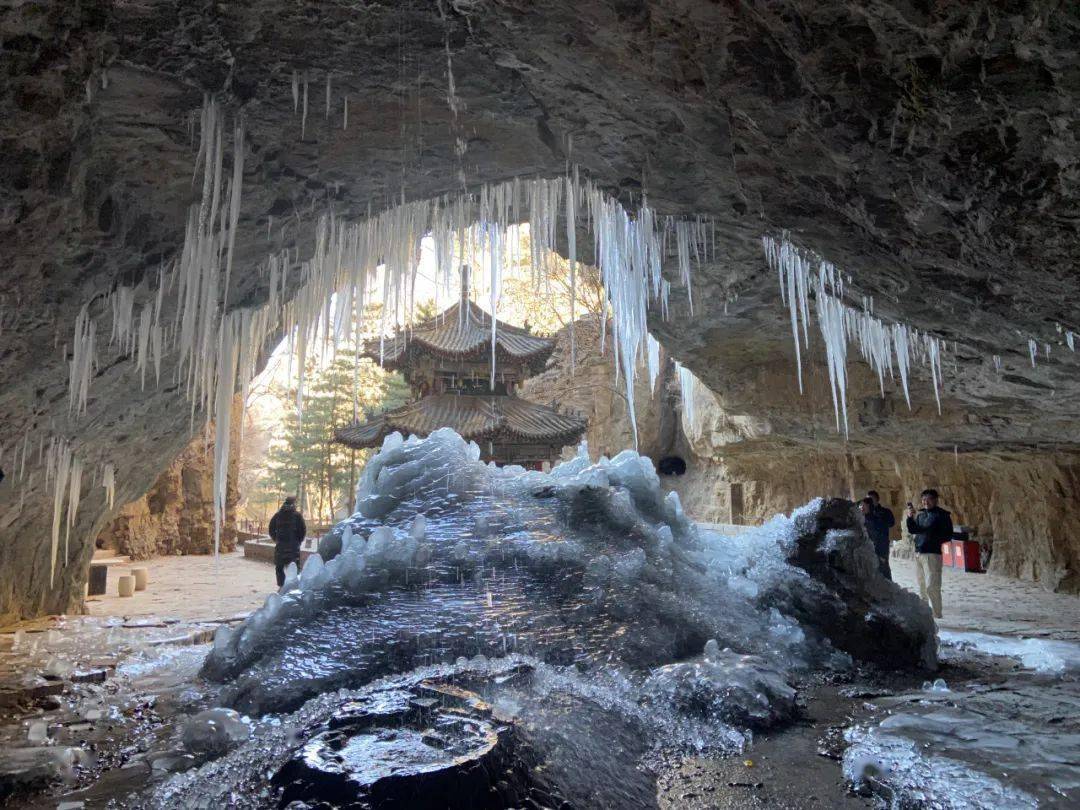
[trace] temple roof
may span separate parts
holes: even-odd
[[[460,359],[491,354],[491,316],[469,299],[456,303],[438,315],[386,338],[365,341],[361,354],[389,368],[400,368],[408,365],[410,354],[426,353],[449,359]],[[524,329],[512,326],[496,319],[496,350],[503,360],[520,360],[538,372],[555,346],[555,340],[533,335]]]
[[[423,437],[442,427],[450,427],[467,440],[503,443],[538,443],[563,445],[577,443],[586,428],[586,421],[578,417],[560,414],[550,408],[512,396],[485,396],[442,394],[427,397],[416,402],[381,414],[364,423],[356,423],[335,431],[335,440],[356,449],[379,446],[385,437],[395,431],[407,436],[414,434]]]

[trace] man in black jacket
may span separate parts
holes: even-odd
[[[889,536],[890,530],[895,524],[895,517],[892,511],[880,503],[880,497],[876,490],[869,490],[865,499],[860,503],[867,532],[874,545],[879,561],[879,567],[882,574],[886,579],[892,579],[889,559],[890,549],[890,541]]]
[[[941,594],[941,577],[942,567],[941,546],[952,539],[953,527],[950,513],[938,506],[938,492],[933,489],[926,489],[921,494],[922,509],[917,513],[912,505],[908,504],[906,526],[914,541],[916,554],[916,573],[922,599],[929,602],[936,618],[942,618]]]
[[[283,586],[285,579],[285,569],[290,563],[299,561],[300,548],[306,534],[306,526],[302,516],[296,507],[296,497],[288,496],[282,506],[271,519],[269,525],[269,535],[275,543],[275,567],[278,587]]]

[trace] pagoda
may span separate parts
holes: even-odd
[[[518,464],[535,470],[558,457],[562,447],[579,443],[586,426],[585,420],[518,397],[515,392],[524,380],[540,372],[554,349],[555,340],[494,320],[495,380],[492,386],[492,317],[470,300],[469,269],[463,266],[460,301],[439,314],[409,328],[397,330],[393,336],[366,341],[359,352],[387,369],[401,371],[412,391],[413,402],[335,431],[335,440],[354,449],[379,447],[391,432],[424,437],[443,426],[451,428],[468,441],[475,441],[481,449],[481,459],[502,464]]]

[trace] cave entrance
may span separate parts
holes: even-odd
[[[657,470],[660,475],[671,476],[680,476],[685,474],[687,470],[687,466],[686,462],[682,457],[675,455],[672,455],[661,458],[657,465]]]

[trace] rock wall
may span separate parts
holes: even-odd
[[[589,421],[585,439],[593,456],[613,455],[624,449],[634,447],[634,429],[630,419],[624,381],[616,381],[611,353],[600,354],[600,323],[598,315],[578,319],[575,325],[575,364],[571,370],[569,327],[558,332],[556,346],[544,373],[525,381],[519,393],[523,398],[582,416]],[[635,400],[640,453],[657,458],[671,442],[677,427],[677,418],[667,397],[670,369],[657,380],[655,392],[651,390],[647,373],[639,374],[635,381]],[[564,454],[574,452],[574,448],[567,448]]]
[[[144,496],[121,507],[116,517],[98,536],[97,545],[138,560],[160,555],[183,554],[208,554],[214,551],[213,478],[214,446],[200,434],[194,438]],[[236,546],[236,507],[239,500],[238,480],[239,470],[239,425],[243,409],[237,398],[234,409],[227,487],[225,520],[220,537],[220,551],[231,552]]]
[[[687,511],[699,520],[755,524],[779,512],[786,512],[816,496],[863,497],[868,489],[876,489],[899,518],[906,501],[917,503],[919,493],[928,486],[940,491],[943,507],[952,511],[955,524],[972,528],[977,539],[992,546],[990,572],[1037,582],[1052,590],[1080,593],[1080,453],[1027,451],[1022,453],[913,451],[886,448],[847,453],[836,439],[823,439],[818,446],[786,444],[775,439],[754,437],[759,425],[726,414],[708,390],[700,390],[695,402],[696,426],[681,423],[680,445],[687,450],[688,475],[671,480]]]
[[[673,454],[687,461],[686,475],[663,477],[666,486],[677,491],[688,514],[703,522],[755,524],[821,496],[861,497],[874,488],[899,517],[907,500],[918,503],[918,493],[930,486],[940,491],[944,507],[953,513],[954,523],[970,527],[981,542],[992,545],[991,572],[1037,582],[1052,590],[1080,593],[1080,454],[1067,452],[915,451],[906,446],[847,449],[834,433],[823,432],[816,443],[794,443],[775,436],[767,419],[727,412],[718,396],[700,383],[692,387],[694,422],[687,420],[681,387],[666,356],[656,392],[650,392],[645,373],[637,378],[636,393],[640,450],[655,460]],[[577,366],[570,375],[567,333],[562,333],[548,370],[527,383],[522,394],[536,400],[568,406],[590,419],[587,436],[593,456],[610,455],[634,444],[623,395],[597,395],[617,388],[610,358],[599,355],[597,321],[591,320],[577,324]],[[788,384],[786,366],[763,371],[775,391]]]

